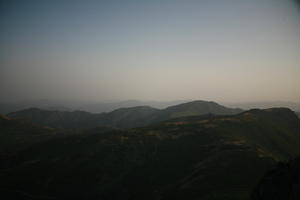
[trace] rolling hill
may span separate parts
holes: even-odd
[[[82,111],[66,112],[68,111],[51,111],[34,108],[24,110],[8,114],[9,118],[24,119],[34,123],[55,128],[91,128],[99,126],[109,126],[119,128],[129,128],[146,126],[151,124],[178,117],[199,115],[208,114],[222,115],[237,114],[243,110],[237,109],[227,108],[214,102],[198,101],[191,102],[169,107],[161,110],[146,106],[142,106],[118,109],[114,111],[107,113],[94,114]]]
[[[256,108],[260,109],[264,109],[272,107],[286,107],[291,109],[292,110],[297,112],[300,111],[300,103],[295,102],[283,101],[260,101],[262,102],[257,102],[239,103],[233,103],[227,104],[225,105],[237,107],[248,110],[249,109]]]
[[[86,130],[78,134],[69,134],[61,136],[56,136],[31,145],[16,154],[14,163],[1,169],[0,189],[5,191],[3,195],[17,194],[38,199],[131,199],[167,200],[180,199],[199,199],[214,200],[219,199],[248,200],[253,189],[267,170],[277,161],[283,161],[300,155],[300,120],[291,110],[284,108],[275,108],[262,110],[257,109],[246,111],[236,115],[215,116],[210,114],[199,116],[190,116],[170,119],[157,124],[145,127],[123,130],[115,130],[104,132],[93,130]]]

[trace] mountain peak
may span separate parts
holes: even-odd
[[[228,108],[217,103],[213,101],[209,101],[197,100],[195,101],[194,101],[177,105],[166,108],[165,110],[169,112],[184,112],[187,117],[188,114],[186,113],[191,113],[191,115],[195,115],[212,114],[220,115],[237,114],[243,111],[241,109],[233,108]],[[181,116],[183,115],[178,115]]]

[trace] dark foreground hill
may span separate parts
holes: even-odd
[[[50,128],[38,126],[31,123],[18,120],[11,119],[6,117],[2,115],[0,115],[0,153],[3,152],[9,152],[13,151],[14,152],[24,148],[34,143],[51,138],[56,134],[55,130]]]
[[[300,200],[300,157],[296,158],[298,159],[291,160],[288,162],[282,162],[278,163],[275,167],[267,172],[261,180],[257,186],[252,194],[253,200]]]
[[[55,128],[91,128],[99,126],[108,126],[120,128],[129,128],[146,126],[155,123],[178,117],[199,115],[208,114],[222,115],[237,114],[243,110],[237,109],[227,108],[214,102],[198,101],[191,102],[169,107],[161,110],[145,106],[118,109],[108,113],[94,114],[82,111],[69,112],[65,111],[51,111],[34,108],[20,111],[8,114],[9,117],[17,119],[23,119],[28,120],[34,123]]]
[[[7,199],[15,196],[19,199],[98,199],[106,200],[115,199],[133,200],[137,199],[162,200],[187,199],[222,200],[226,199],[237,200],[249,200],[251,192],[263,175],[276,161],[280,161],[295,157],[300,154],[300,121],[291,110],[283,108],[262,110],[250,110],[237,115],[225,116],[215,116],[211,115],[177,118],[147,127],[125,130],[102,131],[93,130],[75,134],[66,134],[62,136],[54,136],[48,139],[32,144],[25,149],[16,153],[14,157],[3,160],[0,172],[0,185],[1,195]],[[0,126],[0,135],[5,134],[4,128]]]

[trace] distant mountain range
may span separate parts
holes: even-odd
[[[261,102],[257,102],[239,103],[235,103],[227,104],[225,105],[231,106],[238,107],[246,110],[255,108],[264,109],[272,107],[285,107],[289,108],[294,111],[299,112],[300,112],[300,103],[285,101],[259,101]]]
[[[93,113],[111,112],[117,109],[122,108],[136,107],[143,106],[147,106],[159,109],[164,109],[168,107],[180,104],[185,103],[191,102],[192,100],[163,101],[143,101],[137,100],[115,101],[98,102],[80,101],[54,100],[49,100],[46,99],[42,100],[10,102],[0,102],[0,114],[6,114],[30,108],[38,108],[43,110],[58,111],[76,111],[78,110]],[[300,112],[300,103],[291,102],[285,101],[267,101],[263,102],[236,103],[220,103],[225,106],[232,107],[241,108],[246,110],[254,108],[258,108],[263,109],[273,107],[286,107],[292,109],[293,111]]]
[[[117,109],[122,108],[133,107],[144,106],[148,106],[160,109],[164,109],[164,108],[182,103],[188,102],[187,100],[171,101],[140,101],[136,100],[116,101],[99,102],[77,101],[50,100],[45,99],[43,100],[28,101],[10,102],[0,102],[0,114],[8,114],[8,113],[26,109],[34,107],[40,109],[54,111],[52,110],[59,111],[74,111],[79,110],[94,113],[110,112]]]
[[[133,107],[127,108],[122,108],[106,113],[94,114],[82,111],[52,111],[33,108],[10,113],[7,116],[11,118],[18,119],[28,120],[33,123],[56,128],[91,128],[99,126],[104,126],[120,128],[129,128],[145,126],[166,120],[179,117],[201,115],[205,114],[224,115],[230,115],[242,112],[242,110],[240,109],[227,108],[214,102],[202,101],[195,101],[173,106],[163,109],[158,109],[146,106]]]
[[[186,103],[190,101],[186,100],[168,101],[148,101],[132,100],[129,100],[125,101],[119,101],[99,103],[87,103],[82,105],[77,108],[74,109],[76,109],[88,112],[95,113],[110,112],[120,108],[137,107],[143,106],[147,106],[159,109],[163,109],[168,107],[171,106],[183,103]]]
[[[67,130],[51,129],[7,117],[0,117],[0,133],[1,141],[6,137],[5,148],[0,149],[0,190],[2,199],[37,199],[41,200],[52,199],[60,200],[65,199],[97,199],[108,200],[112,199],[137,200],[143,199],[150,200],[179,200],[183,199],[194,200],[198,199],[213,200],[219,199],[250,200],[250,195],[260,179],[273,165],[277,161],[284,161],[300,155],[300,119],[289,108],[255,109],[232,115],[215,116],[210,114],[193,116],[196,109],[202,112],[215,108],[216,103],[198,102],[193,102],[169,108],[163,111],[146,107],[139,108],[133,111],[140,113],[140,117],[161,113],[160,117],[169,119],[146,127],[122,130],[116,129]],[[114,119],[118,114],[122,118],[130,118],[131,112],[121,109],[109,114]],[[224,114],[227,109],[217,105],[219,114]],[[205,103],[205,109],[200,105]],[[20,144],[22,148],[15,149]]]

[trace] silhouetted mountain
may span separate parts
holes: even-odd
[[[254,109],[252,108],[264,109],[272,107],[286,107],[291,109],[291,110],[299,112],[300,110],[300,103],[285,101],[263,101],[259,102],[255,102],[241,103],[237,103],[233,104],[233,103],[227,105],[229,106],[233,106],[238,107],[244,109]]]
[[[94,114],[82,111],[65,112],[61,111],[50,111],[33,108],[20,111],[8,114],[9,117],[17,119],[21,119],[27,121],[33,122],[33,123],[56,128],[93,128],[99,126],[108,126],[115,127],[126,128],[145,125],[149,123],[148,118],[158,110],[153,108],[147,107],[134,107],[132,108],[127,108],[119,109],[109,113]]]
[[[68,134],[60,137],[56,136],[45,141],[33,144],[16,155],[16,161],[14,165],[1,170],[0,188],[6,188],[10,191],[19,191],[34,196],[57,199],[132,199],[166,200],[187,199],[204,199],[208,200],[222,199],[249,200],[251,192],[265,172],[277,161],[281,161],[295,157],[300,154],[300,119],[290,110],[283,107],[263,110],[254,109],[235,115],[215,116],[210,114],[199,116],[191,116],[171,119],[148,127],[103,132],[95,130],[87,130],[79,134]],[[152,110],[142,106],[148,112]]]
[[[53,111],[43,110],[36,108],[32,108],[24,110],[8,114],[9,118],[21,119],[25,121],[29,121],[40,125],[52,127],[57,128],[86,128],[95,127],[98,125],[94,125],[99,117],[100,119],[102,115],[97,115],[91,114],[87,112],[81,111],[75,111],[71,112],[63,111]]]
[[[255,189],[252,195],[253,200],[299,200],[300,198],[300,158],[299,156],[296,160],[291,160],[288,162],[281,162],[276,165],[273,169],[268,171],[261,180],[258,185]]]
[[[126,101],[107,102],[99,103],[90,103],[79,106],[77,109],[93,113],[96,113],[109,112],[122,108],[135,107],[144,106],[148,106],[159,109],[163,109],[170,106],[176,105],[182,103],[188,102],[187,100],[177,101],[146,101],[132,100],[128,100]]]
[[[27,121],[22,120],[12,119],[3,115],[0,115],[0,153],[6,153],[15,152],[23,149],[33,144],[55,137],[60,137],[66,135],[80,134],[84,131],[78,130],[64,130],[51,128],[37,125]],[[84,132],[85,133],[100,133],[114,130],[118,130],[110,127],[101,126],[94,128]],[[33,110],[39,111],[39,109],[35,109]]]
[[[79,110],[87,112],[94,113],[110,112],[120,108],[136,107],[141,106],[148,106],[160,109],[164,109],[164,108],[182,103],[188,102],[187,100],[169,101],[141,101],[137,100],[115,101],[97,102],[79,101],[55,100],[40,99],[42,100],[32,100],[13,102],[0,102],[0,114],[5,114],[31,108],[38,108],[43,110],[62,111],[72,111]]]
[[[189,116],[207,114],[225,115],[238,113],[242,111],[238,109],[227,108],[214,102],[198,101],[191,102],[169,107],[161,110],[145,106],[118,109],[108,113],[94,114],[81,111],[68,112],[56,111],[49,111],[32,108],[8,114],[8,116],[12,118],[29,120],[34,123],[55,128],[90,128],[100,126],[108,126],[120,128],[128,128],[145,126],[173,118],[185,116]]]
[[[8,113],[13,112],[24,109],[26,108],[19,106],[8,103],[0,103],[0,114],[4,114],[3,115]]]
[[[191,102],[185,103],[169,107],[163,110],[164,111],[160,114],[163,116],[167,119],[179,117],[190,116],[208,114],[221,115],[225,115],[236,114],[242,112],[242,110],[240,109],[236,109],[228,108],[211,101],[212,102],[202,101],[193,101]]]
[[[35,101],[30,101],[10,102],[0,102],[0,114],[7,114],[11,112],[15,112],[17,111],[26,109],[34,107],[37,108],[45,110],[50,110],[55,111],[53,110],[62,111],[69,111],[73,110],[70,108],[75,106],[73,104],[72,102],[67,102],[69,103],[59,101],[41,100],[37,100]]]

